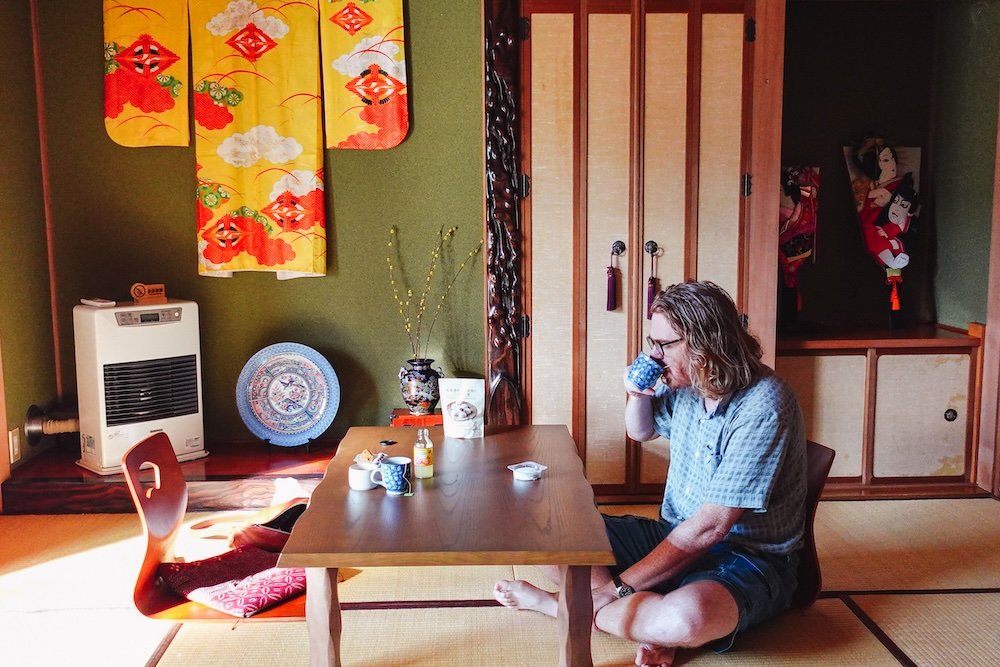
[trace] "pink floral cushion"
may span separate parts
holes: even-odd
[[[305,591],[305,572],[303,568],[282,568],[276,567],[279,554],[248,545],[242,546],[215,557],[187,563],[164,563],[160,565],[159,574],[174,591],[190,600],[237,617],[245,618]]]

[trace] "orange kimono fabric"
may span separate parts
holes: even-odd
[[[208,276],[229,276],[235,271],[273,270],[279,279],[325,275],[326,241],[320,86],[317,22],[319,0],[258,0],[197,0],[190,3],[190,15],[198,181],[197,196],[199,273]]]
[[[103,0],[104,29],[104,50],[105,126],[109,137],[118,144],[129,147],[158,146],[189,146],[188,90],[190,85],[188,75],[188,41],[187,16],[188,0],[145,0],[138,5],[117,0]]]

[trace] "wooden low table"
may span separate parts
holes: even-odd
[[[346,473],[356,454],[364,449],[412,458],[412,442],[407,438],[390,447],[380,447],[379,440],[400,438],[400,430],[389,427],[354,427],[348,431],[303,515],[298,520],[278,562],[279,566],[307,568],[306,616],[310,645],[311,666],[340,666],[341,617],[337,591],[337,570],[346,567],[472,565],[559,565],[561,575],[558,619],[561,665],[591,666],[590,639],[593,607],[590,589],[590,566],[614,564],[614,557],[574,442],[564,426],[487,427],[486,437],[468,440],[445,438],[441,427],[429,428],[435,447],[435,477],[413,481],[413,496],[388,496],[380,486],[371,491],[349,490]],[[531,459],[548,467],[540,481],[515,481],[507,465]]]

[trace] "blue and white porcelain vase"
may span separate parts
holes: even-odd
[[[439,366],[436,370],[430,367],[434,360],[427,358],[415,358],[407,361],[410,368],[401,367],[399,373],[400,383],[403,399],[410,413],[414,415],[425,415],[432,414],[440,398],[440,393],[438,380],[445,375]]]

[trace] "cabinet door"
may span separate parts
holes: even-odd
[[[971,362],[969,354],[901,354],[882,356],[878,359],[874,435],[874,477],[960,476],[965,473],[970,414],[969,382]]]
[[[801,407],[806,427],[807,438],[834,449],[837,453],[829,476],[836,477],[861,477],[864,436],[864,388],[866,384],[866,356],[862,354],[828,356],[822,355],[777,356],[775,368],[777,374],[788,382],[793,389]]]

